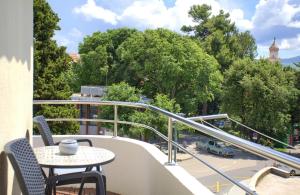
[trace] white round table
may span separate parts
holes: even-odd
[[[103,165],[112,162],[115,158],[115,154],[112,152],[106,149],[87,146],[79,146],[76,155],[64,155],[60,154],[58,146],[46,146],[44,147],[40,147],[34,148],[34,152],[40,166],[50,168],[81,168],[95,166]]]

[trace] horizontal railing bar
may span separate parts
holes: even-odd
[[[186,118],[180,116],[151,105],[140,103],[125,102],[103,101],[98,102],[92,101],[85,101],[63,100],[38,100],[33,102],[36,104],[82,104],[105,105],[116,105],[133,107],[146,108],[150,109],[150,110],[158,112],[164,115],[175,119],[181,123],[184,124],[210,136],[214,137],[237,147],[248,151],[255,154],[259,155],[263,157],[272,159],[288,165],[295,168],[300,169],[300,159],[274,150],[264,146],[245,140],[222,131],[219,131],[215,129]]]
[[[126,121],[118,121],[118,123],[123,124],[131,125],[145,128],[150,130],[157,134],[158,136],[162,138],[166,141],[168,141],[168,140],[167,136],[166,136],[154,128],[150,126],[138,123]]]
[[[100,122],[109,123],[113,123],[114,121],[115,120],[99,119],[85,119],[69,118],[54,118],[52,119],[46,119],[46,121],[50,121],[55,122],[62,121],[69,122],[67,121],[83,122]]]
[[[129,107],[140,108],[148,108],[148,106],[147,104],[139,103],[128,102],[112,101],[90,101],[72,100],[34,100],[33,103],[35,105],[51,104],[54,105],[92,105],[102,105],[113,106],[113,105]]]
[[[286,143],[276,139],[267,135],[256,130],[241,123],[229,117],[228,118],[228,119],[236,123],[237,124],[242,126],[250,130],[259,134],[272,140],[278,143],[280,143],[284,145],[290,147],[288,148],[296,149],[296,148]]]
[[[186,118],[194,121],[198,121],[201,120],[199,121],[205,120],[220,119],[227,119],[228,117],[228,115],[226,114],[216,114],[214,115],[199,116]]]

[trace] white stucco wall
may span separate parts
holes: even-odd
[[[103,165],[102,167],[107,178],[107,190],[124,195],[190,195],[195,194],[208,195],[212,195],[213,193],[200,183],[180,166],[166,166],[167,158],[159,149],[152,145],[147,143],[127,138],[106,136],[92,135],[78,135],[76,136],[62,135],[55,136],[55,141],[59,141],[63,139],[72,138],[81,138],[90,139],[95,147],[102,147],[110,150],[114,152],[116,156],[115,160],[107,165]],[[44,145],[40,136],[33,136],[33,144],[35,148]]]
[[[0,195],[11,194],[19,194],[16,180],[13,179],[13,172],[11,167],[3,152],[4,145],[10,140],[31,135],[32,127],[32,105],[33,83],[33,4],[32,0],[1,0],[0,3],[0,150],[1,154],[0,159]]]

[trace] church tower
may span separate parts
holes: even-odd
[[[274,36],[274,40],[272,44],[269,49],[269,59],[271,62],[275,62],[279,61],[279,57],[278,53],[279,49],[276,44],[276,42],[275,44],[276,40]]]

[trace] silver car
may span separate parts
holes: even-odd
[[[224,142],[216,140],[211,140],[209,141],[208,142],[207,147],[207,151],[211,153],[214,153],[219,155],[228,157],[232,157],[234,156],[234,152],[230,147],[226,146]]]

